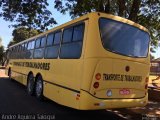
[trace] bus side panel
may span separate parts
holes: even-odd
[[[79,109],[79,102],[80,100],[78,96],[81,96],[79,95],[81,87],[81,86],[83,79],[84,74],[83,76],[84,70],[83,72],[84,65],[84,61],[83,59],[85,51],[86,41],[88,30],[88,20],[85,20],[84,23],[85,23],[85,27],[83,40],[83,44],[82,49],[81,58],[77,59],[62,59],[52,60],[48,60],[49,63],[51,63],[50,67],[50,71],[47,72],[45,78],[46,80],[50,80],[48,81],[54,83],[61,86],[57,86],[52,84],[44,84],[44,94],[45,96],[62,105],[68,106],[74,108]]]
[[[96,67],[96,65],[98,61],[97,59],[85,59],[84,62],[83,77],[82,81],[81,82],[81,89],[89,91],[90,90],[92,81],[93,75],[95,71]]]
[[[11,70],[11,75],[12,79],[17,80],[15,81],[19,82],[24,85],[27,85],[27,74],[23,74],[21,68],[22,67],[15,66],[13,65],[14,61],[16,61],[16,62],[20,60],[11,60],[10,59],[9,65],[8,65],[6,70],[5,73],[7,75],[8,75],[9,67]]]
[[[52,60],[51,64],[50,65],[50,70],[44,78],[44,80],[49,81],[44,83],[44,95],[48,98],[60,104],[78,109],[79,105],[79,101],[76,98],[78,93],[75,91],[80,91],[80,85],[82,78],[82,72],[83,64],[83,60],[76,60],[66,59],[62,60],[58,59],[60,60]]]
[[[21,83],[22,84],[26,86],[27,84],[27,75],[25,75],[12,71],[12,79],[16,80],[16,81]]]
[[[97,60],[95,59],[90,59],[89,57],[94,54],[98,51],[99,51],[96,46],[100,43],[98,41],[97,43],[99,36],[98,38],[99,32],[97,24],[98,21],[96,20],[98,19],[97,15],[93,14],[90,14],[89,20],[86,29],[87,27],[87,33],[85,42],[84,55],[84,63],[83,74],[83,78],[81,82],[81,89],[87,90],[88,91],[90,90],[93,74],[96,66]]]

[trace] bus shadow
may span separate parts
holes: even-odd
[[[58,104],[46,98],[45,99],[43,102],[47,103],[45,104],[50,104],[53,108],[58,110],[59,112],[58,111],[55,115],[56,120],[58,119],[59,120],[65,120],[63,119],[68,120],[107,120],[105,119],[114,120],[126,120],[126,119],[122,117],[124,116],[121,116],[111,111],[103,110],[78,110],[71,108],[61,105]]]
[[[44,115],[48,115],[55,116],[55,120],[107,120],[105,119],[114,120],[126,120],[123,117],[111,111],[101,110],[85,110],[87,111],[73,109],[62,105],[60,105],[46,98],[42,101],[40,101],[34,96],[27,95],[26,87],[18,82],[13,80],[9,80],[8,78],[4,78],[2,81],[8,86],[6,87],[12,89],[9,91],[15,94],[17,98],[12,98],[12,101],[16,101],[18,106],[14,105],[15,102],[13,102],[13,105],[8,107],[6,111],[8,112],[5,112],[10,114],[12,113],[17,114],[21,114],[25,115],[30,114],[37,115],[41,114]],[[23,102],[18,102],[20,101],[25,101]],[[21,103],[22,104],[19,104],[17,103]],[[11,108],[12,110],[12,111],[10,110]],[[4,88],[6,88],[5,86]],[[17,99],[18,98],[20,99]]]

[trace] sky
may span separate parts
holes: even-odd
[[[11,27],[9,27],[11,28],[7,27],[13,23],[5,21],[0,17],[0,36],[2,39],[2,46],[3,44],[6,48],[8,44],[12,39],[12,31],[15,29]],[[67,22],[71,20],[70,16],[69,15],[69,14],[62,15],[64,14],[62,14],[55,9],[54,8],[54,1],[52,0],[48,0],[49,5],[48,8],[52,13],[52,15],[55,19],[58,24],[57,23],[54,27],[62,24]],[[50,26],[49,29],[51,29]]]
[[[10,27],[10,28],[7,26],[11,25],[11,22],[8,22],[4,21],[0,16],[0,36],[2,39],[2,46],[3,44],[6,48],[8,44],[12,39],[12,32],[14,28]],[[70,14],[64,14],[66,15],[61,14],[61,13],[54,9],[54,5],[53,0],[48,0],[49,5],[48,8],[52,13],[53,17],[54,17],[58,24],[54,26],[54,27],[62,24],[67,22],[71,20],[70,16],[68,15]],[[153,57],[154,55],[156,59],[157,58],[160,57],[160,47],[156,49],[156,53],[152,53]]]

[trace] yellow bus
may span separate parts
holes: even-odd
[[[122,108],[139,106],[143,106],[147,104],[148,98],[147,88],[150,64],[150,56],[149,49],[150,37],[146,28],[129,20],[120,17],[98,12],[94,12],[86,15],[54,28],[48,31],[9,47],[8,52],[8,57],[9,61],[6,72],[11,80],[12,78],[26,86],[28,93],[35,96],[40,99],[44,96],[62,105],[81,110],[91,110],[111,108]]]

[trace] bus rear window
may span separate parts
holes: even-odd
[[[99,23],[101,37],[103,46],[106,50],[119,54],[131,57],[146,57],[148,53],[149,43],[150,40],[149,35],[148,33],[141,30],[133,26],[123,23],[109,19],[104,18],[100,18]]]

